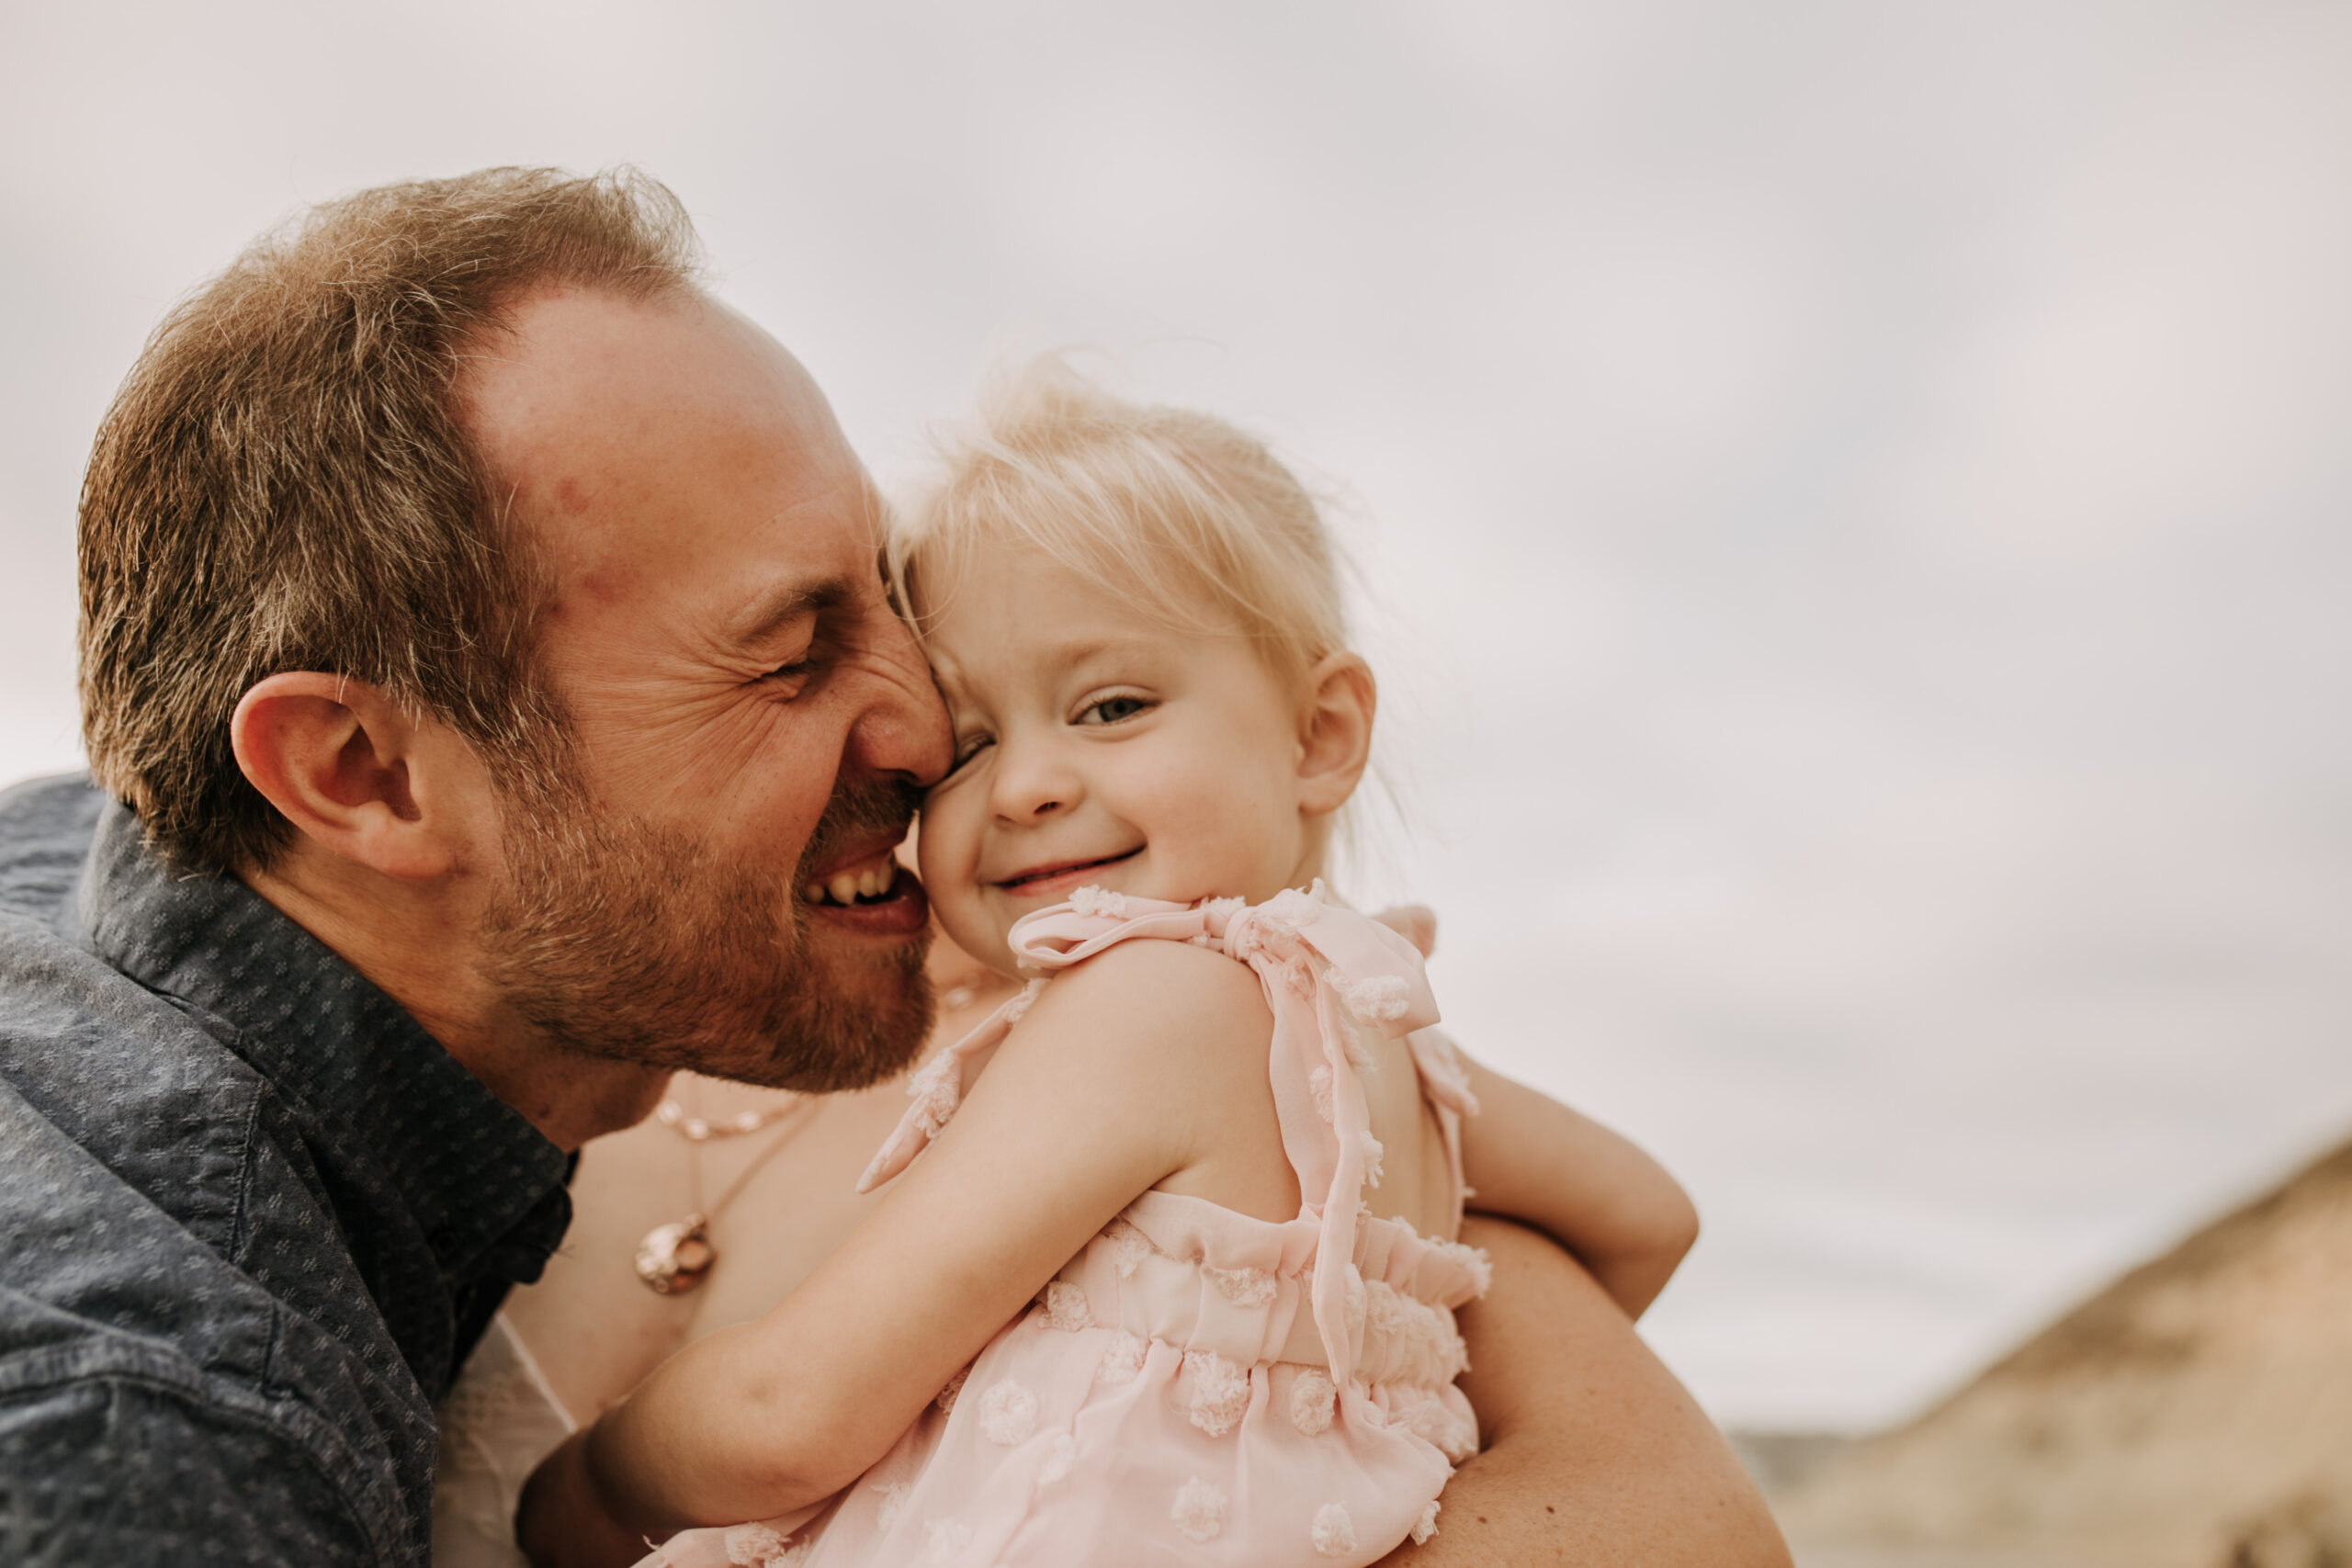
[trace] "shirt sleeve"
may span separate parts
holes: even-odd
[[[401,1560],[370,1539],[317,1454],[261,1418],[194,1401],[184,1393],[127,1378],[87,1378],[0,1396],[0,1561],[39,1568],[106,1564],[112,1568],[205,1564],[323,1568],[394,1562]]]

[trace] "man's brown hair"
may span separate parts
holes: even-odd
[[[412,711],[437,716],[492,759],[525,766],[560,731],[560,709],[533,671],[536,612],[542,593],[527,541],[514,536],[460,415],[460,363],[496,339],[506,311],[525,292],[548,284],[599,288],[638,299],[692,286],[696,241],[682,205],[660,183],[626,169],[584,178],[556,170],[507,168],[368,189],[301,212],[172,310],[154,332],[99,427],[80,507],[80,682],[85,744],[96,781],[139,813],[155,850],[190,872],[266,866],[286,842],[289,825],[244,778],[231,750],[230,718],[243,693],[273,672],[310,670],[367,681]]]

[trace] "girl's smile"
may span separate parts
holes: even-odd
[[[1118,864],[1140,852],[1142,845],[1135,849],[1098,859],[1059,863],[1037,867],[995,881],[994,886],[1011,895],[1034,897],[1048,894],[1061,894],[1085,884],[1090,875],[1104,867]]]
[[[1299,785],[1300,712],[1246,637],[1163,630],[1039,551],[1013,545],[976,557],[939,597],[945,608],[927,642],[955,729],[956,766],[926,800],[919,850],[923,877],[945,929],[974,955],[1009,966],[1005,936],[1014,920],[1087,885],[1180,902],[1233,895],[1260,900],[1312,874]]]

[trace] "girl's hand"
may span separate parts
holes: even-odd
[[[589,1429],[574,1434],[539,1463],[523,1489],[515,1519],[516,1540],[536,1568],[627,1568],[652,1550],[650,1541],[628,1529],[607,1511],[589,1472],[587,1449]]]

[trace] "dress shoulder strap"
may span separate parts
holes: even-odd
[[[1359,1074],[1368,1062],[1353,1028],[1397,1039],[1437,1023],[1438,1012],[1416,943],[1382,921],[1328,901],[1319,883],[1309,892],[1292,890],[1228,916],[1219,935],[1226,953],[1259,973],[1274,1022],[1269,1067],[1286,1155],[1298,1179],[1306,1213],[1318,1222],[1318,1240],[1308,1297],[1334,1382],[1345,1389],[1352,1371],[1353,1337],[1349,1325],[1351,1299],[1363,1290],[1352,1267],[1363,1189],[1380,1181],[1384,1149],[1374,1134]]]
[[[1034,912],[1016,922],[1010,934],[1011,947],[1029,984],[962,1039],[940,1050],[909,1078],[906,1092],[913,1102],[858,1180],[857,1190],[865,1193],[899,1174],[939,1134],[1012,1027],[1028,1010],[1051,976],[1081,962],[1118,942],[1143,936],[1192,942],[1206,946],[1213,904],[1190,905],[1112,894],[1091,886],[1077,889],[1070,901]],[[1240,899],[1223,902],[1238,909]]]

